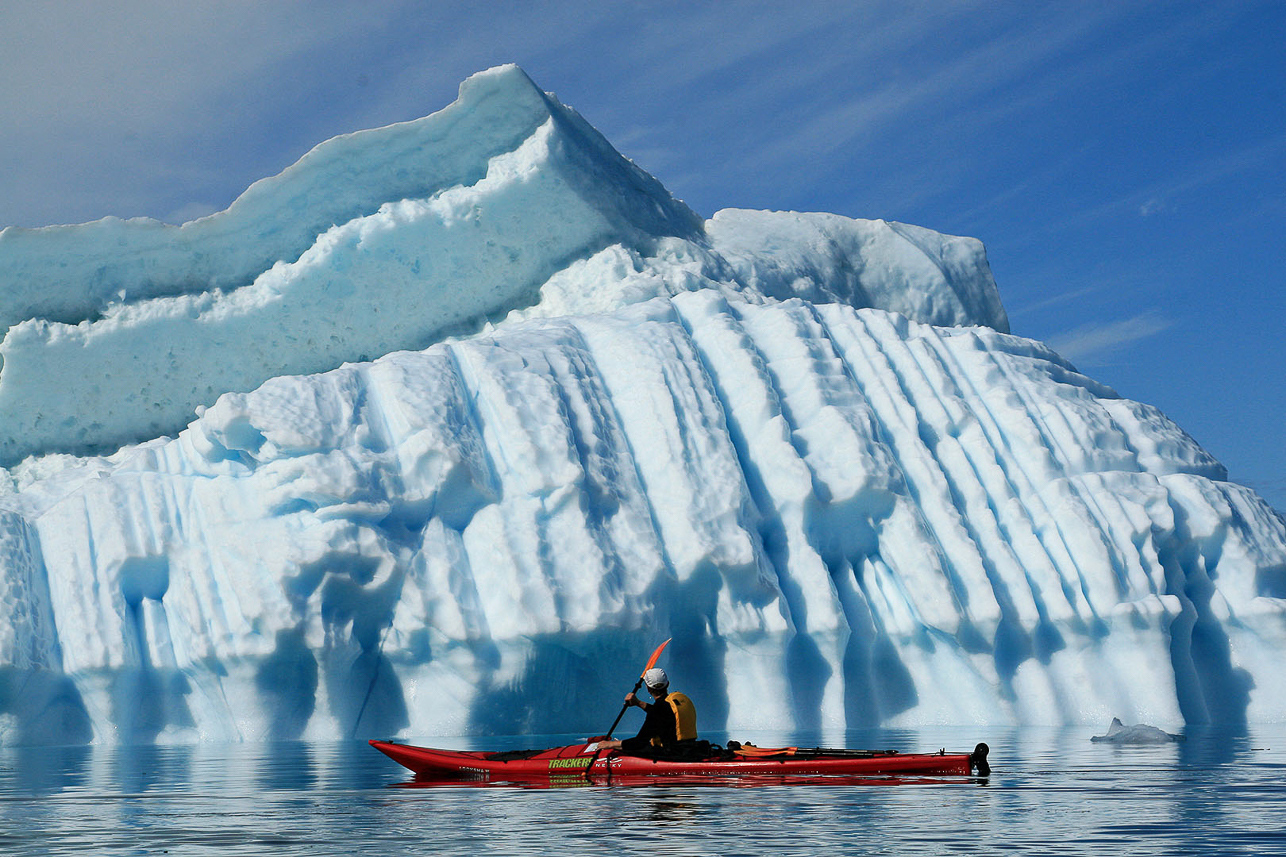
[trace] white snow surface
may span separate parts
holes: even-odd
[[[180,227],[121,221],[0,233],[3,314],[12,323],[0,353],[0,677],[0,742],[178,741],[603,731],[652,648],[673,636],[662,666],[697,705],[701,730],[810,729],[839,735],[849,726],[955,724],[1279,721],[1286,717],[1286,690],[1276,676],[1286,638],[1286,523],[1154,407],[1122,399],[1036,342],[1012,336],[980,243],[906,225],[814,214],[725,211],[704,223],[513,66],[466,80],[457,103],[426,119],[326,142],[280,176],[256,184],[227,211]]]

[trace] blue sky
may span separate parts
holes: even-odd
[[[251,182],[279,171],[328,136],[425,115],[449,103],[464,76],[500,62],[517,62],[703,216],[725,207],[814,210],[908,222],[984,240],[1015,333],[1047,341],[1094,378],[1165,411],[1230,468],[1231,475],[1286,511],[1286,93],[1286,2],[728,2],[618,3],[206,2],[138,1],[115,3],[7,4],[0,12],[0,164],[0,225],[43,225],[140,214],[177,222],[226,207]]]

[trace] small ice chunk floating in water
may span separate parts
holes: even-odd
[[[1117,718],[1113,718],[1106,734],[1090,737],[1092,742],[1139,745],[1172,743],[1184,740],[1184,736],[1166,732],[1156,727],[1145,724],[1137,724],[1126,726]]]

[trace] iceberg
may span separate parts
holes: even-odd
[[[1012,335],[981,242],[908,225],[814,213],[722,211],[703,221],[516,66],[470,77],[453,105],[424,119],[334,139],[245,193],[227,211],[180,226],[129,220],[0,232],[0,358],[0,743],[145,742],[602,731],[645,656],[665,637],[671,681],[696,701],[703,731],[936,725],[1087,724],[1120,712],[1140,722],[1241,724],[1286,718],[1286,693],[1273,678],[1286,638],[1286,523],[1163,414],[1091,380],[1041,343]]]
[[[1117,718],[1113,718],[1105,735],[1092,736],[1090,740],[1095,743],[1107,743],[1119,745],[1149,745],[1166,744],[1183,741],[1186,736],[1166,732],[1148,724],[1133,724],[1127,727]]]

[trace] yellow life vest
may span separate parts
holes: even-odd
[[[695,740],[697,735],[695,706],[686,695],[679,692],[672,692],[667,694],[665,701],[671,708],[674,713],[676,726],[676,739],[680,741]],[[654,736],[651,743],[658,746],[664,743]]]

